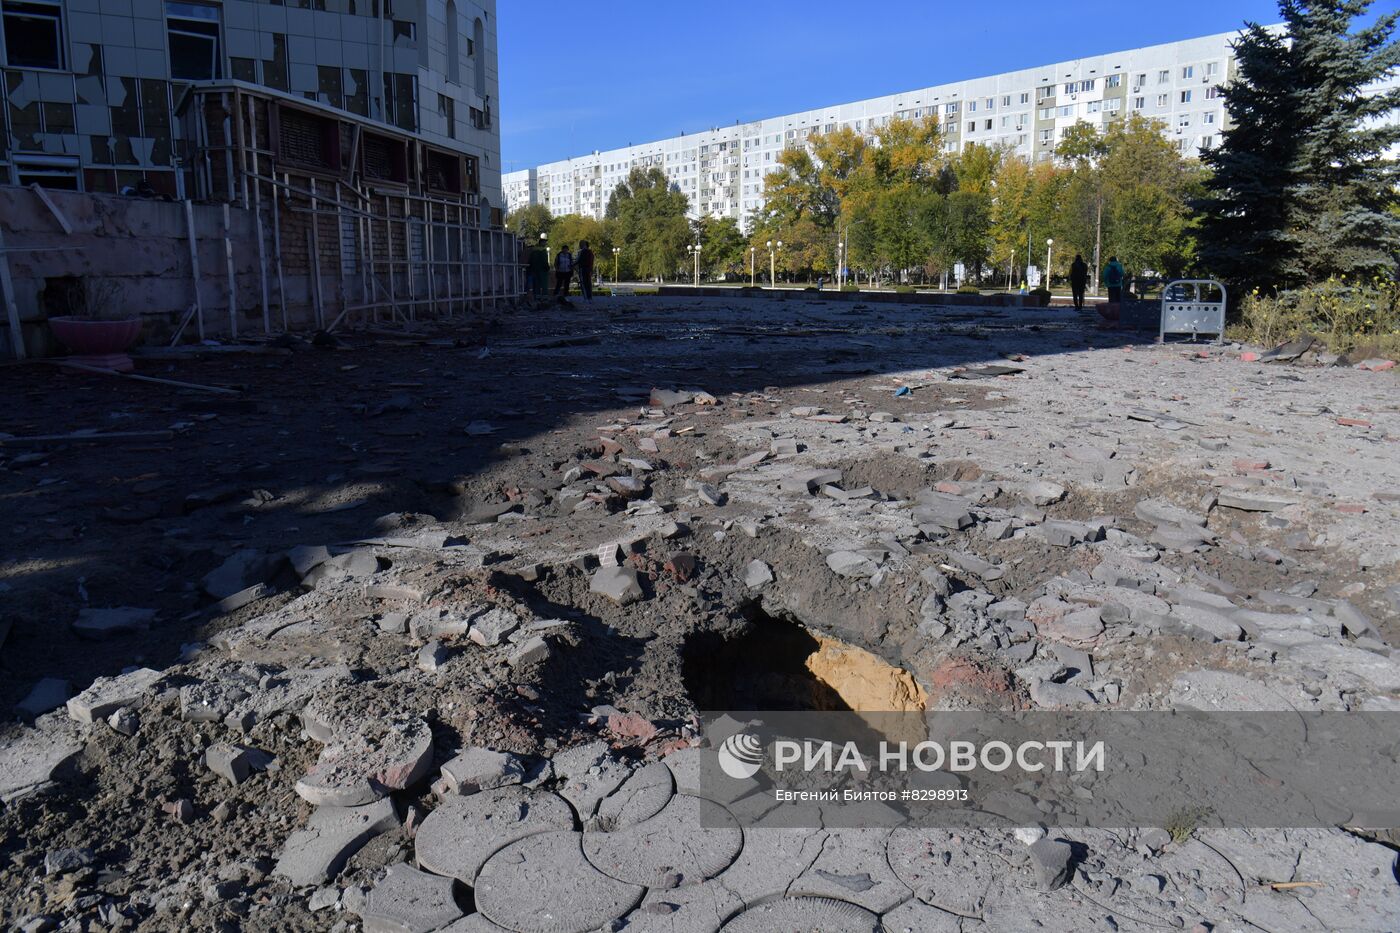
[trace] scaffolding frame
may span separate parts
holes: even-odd
[[[222,202],[250,213],[256,234],[257,303],[264,335],[291,328],[294,307],[319,330],[332,331],[345,326],[413,325],[422,320],[449,320],[492,311],[523,296],[525,283],[520,263],[520,240],[507,231],[482,224],[482,211],[473,192],[447,193],[432,190],[422,178],[426,151],[440,151],[419,138],[327,107],[239,81],[191,87],[180,105],[187,149],[184,167],[200,200]],[[338,126],[340,148],[350,151],[341,171],[329,171],[287,163],[274,148],[274,122],[282,105],[309,112]],[[403,182],[365,180],[361,168],[361,145],[366,132],[401,145],[413,169]],[[238,333],[237,287],[227,222],[222,253],[227,262],[229,327]],[[203,333],[205,305],[195,300],[198,333]],[[191,226],[191,255],[198,251]]]

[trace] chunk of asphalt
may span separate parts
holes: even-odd
[[[464,913],[455,900],[453,879],[421,872],[401,862],[389,867],[385,876],[371,890],[359,912],[364,933],[431,933],[462,917]]]
[[[318,760],[295,785],[296,794],[314,805],[350,807],[368,804],[394,791],[408,788],[427,774],[432,764],[433,742],[431,728],[423,721],[412,716],[383,722],[360,723],[360,728],[338,736],[324,748]]]
[[[612,878],[649,888],[669,888],[694,884],[717,875],[733,862],[743,845],[743,833],[734,817],[719,804],[687,795],[676,795],[654,817],[612,832],[589,832],[583,836],[583,851],[592,865]]]
[[[69,715],[78,722],[92,723],[105,718],[121,707],[133,705],[161,679],[161,673],[149,668],[141,668],[113,677],[99,677],[85,690],[68,700],[66,705]]]
[[[582,850],[582,834],[575,832],[550,832],[516,841],[490,857],[477,877],[474,892],[477,909],[489,919],[514,931],[588,931],[607,927],[637,906],[646,889],[614,879],[590,865]]]
[[[319,807],[311,815],[305,828],[292,833],[284,845],[273,871],[274,875],[286,878],[296,887],[320,885],[335,878],[349,859],[373,837],[398,827],[399,822],[391,802],[386,798],[362,807]]]
[[[823,897],[794,897],[771,901],[753,906],[734,917],[721,928],[726,933],[771,933],[775,931],[821,931],[825,933],[880,933],[882,926],[877,914],[849,902]]]
[[[416,860],[419,867],[472,885],[490,855],[519,840],[542,833],[573,830],[574,815],[568,804],[555,794],[512,786],[483,791],[469,796],[448,797],[424,819],[414,838]]]

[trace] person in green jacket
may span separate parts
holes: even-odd
[[[1122,301],[1122,288],[1125,277],[1125,269],[1115,256],[1110,256],[1108,262],[1103,271],[1102,276],[1103,284],[1108,288],[1108,302],[1116,305]]]
[[[529,254],[528,272],[531,294],[536,302],[544,301],[547,293],[549,274],[549,258],[544,244],[537,241]]]

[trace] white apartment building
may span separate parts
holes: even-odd
[[[1239,33],[1232,32],[1079,59],[751,122],[546,164],[503,175],[504,196],[508,210],[539,202],[557,214],[578,213],[602,218],[610,194],[634,167],[659,167],[690,200],[692,215],[733,216],[742,222],[763,207],[763,183],[784,147],[799,144],[809,136],[845,127],[868,136],[895,118],[938,118],[950,150],[974,143],[1004,146],[1029,159],[1048,159],[1065,131],[1080,120],[1102,125],[1133,112],[1163,122],[1163,132],[1188,156],[1218,143],[1226,115],[1219,89],[1234,71],[1230,45]]]

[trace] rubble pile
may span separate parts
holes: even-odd
[[[1060,311],[836,308],[793,301],[752,309],[621,298],[541,336],[538,321],[491,331],[488,356],[433,336],[390,348],[368,336],[258,367],[253,407],[138,391],[112,402],[141,431],[179,419],[170,449],[118,449],[99,463],[78,447],[0,449],[21,530],[44,544],[0,574],[8,611],[0,635],[13,722],[0,729],[0,921],[19,930],[651,931],[776,930],[1395,929],[1400,920],[1395,851],[1357,815],[1328,830],[1149,828],[1113,831],[1031,826],[951,831],[875,823],[858,829],[764,827],[772,798],[709,799],[696,712],[778,699],[859,709],[1400,710],[1399,408],[1392,369],[1243,360],[1240,351],[1124,343]],[[305,401],[349,366],[391,388],[380,397]]]

